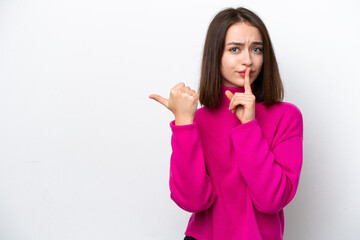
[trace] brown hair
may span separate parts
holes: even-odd
[[[263,66],[257,78],[253,84],[253,93],[256,98],[256,102],[263,102],[266,107],[282,101],[284,97],[284,91],[276,59],[268,32],[262,20],[253,12],[245,8],[228,8],[218,13],[211,22],[208,29],[203,52],[199,90],[200,97],[199,98],[200,104],[209,108],[215,108],[219,106],[221,102],[221,86],[223,78],[221,71],[221,59],[223,54],[226,34],[229,27],[233,24],[239,22],[245,22],[257,28],[261,35],[263,42]]]

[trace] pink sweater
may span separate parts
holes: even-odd
[[[199,240],[256,240],[260,239],[277,240],[283,239],[284,227],[284,218],[283,209],[293,198],[297,190],[302,164],[303,121],[301,112],[294,104],[284,102],[272,106],[267,109],[262,103],[256,103],[255,110],[255,120],[242,124],[235,114],[228,110],[229,101],[225,94],[226,89],[232,92],[245,92],[243,87],[238,88],[222,86],[222,105],[214,111],[205,107],[199,108],[196,113],[193,124],[176,126],[173,120],[170,124],[172,135],[171,139],[172,151],[170,166],[170,183],[171,198],[180,208],[193,213],[190,219],[185,234]]]

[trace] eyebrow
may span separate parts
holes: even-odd
[[[238,42],[232,42],[225,44],[227,45],[231,45],[242,46],[246,44],[239,42]],[[255,42],[250,43],[253,45],[263,45],[263,42],[259,42],[255,41]]]

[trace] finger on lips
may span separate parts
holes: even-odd
[[[244,85],[245,93],[251,93],[252,91],[251,92],[250,80],[250,76],[249,76],[251,68],[247,68],[246,71],[245,75],[245,79],[243,80],[245,80]]]

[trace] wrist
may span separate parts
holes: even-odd
[[[181,117],[175,116],[175,125],[186,125],[193,124],[194,120],[193,117]]]

